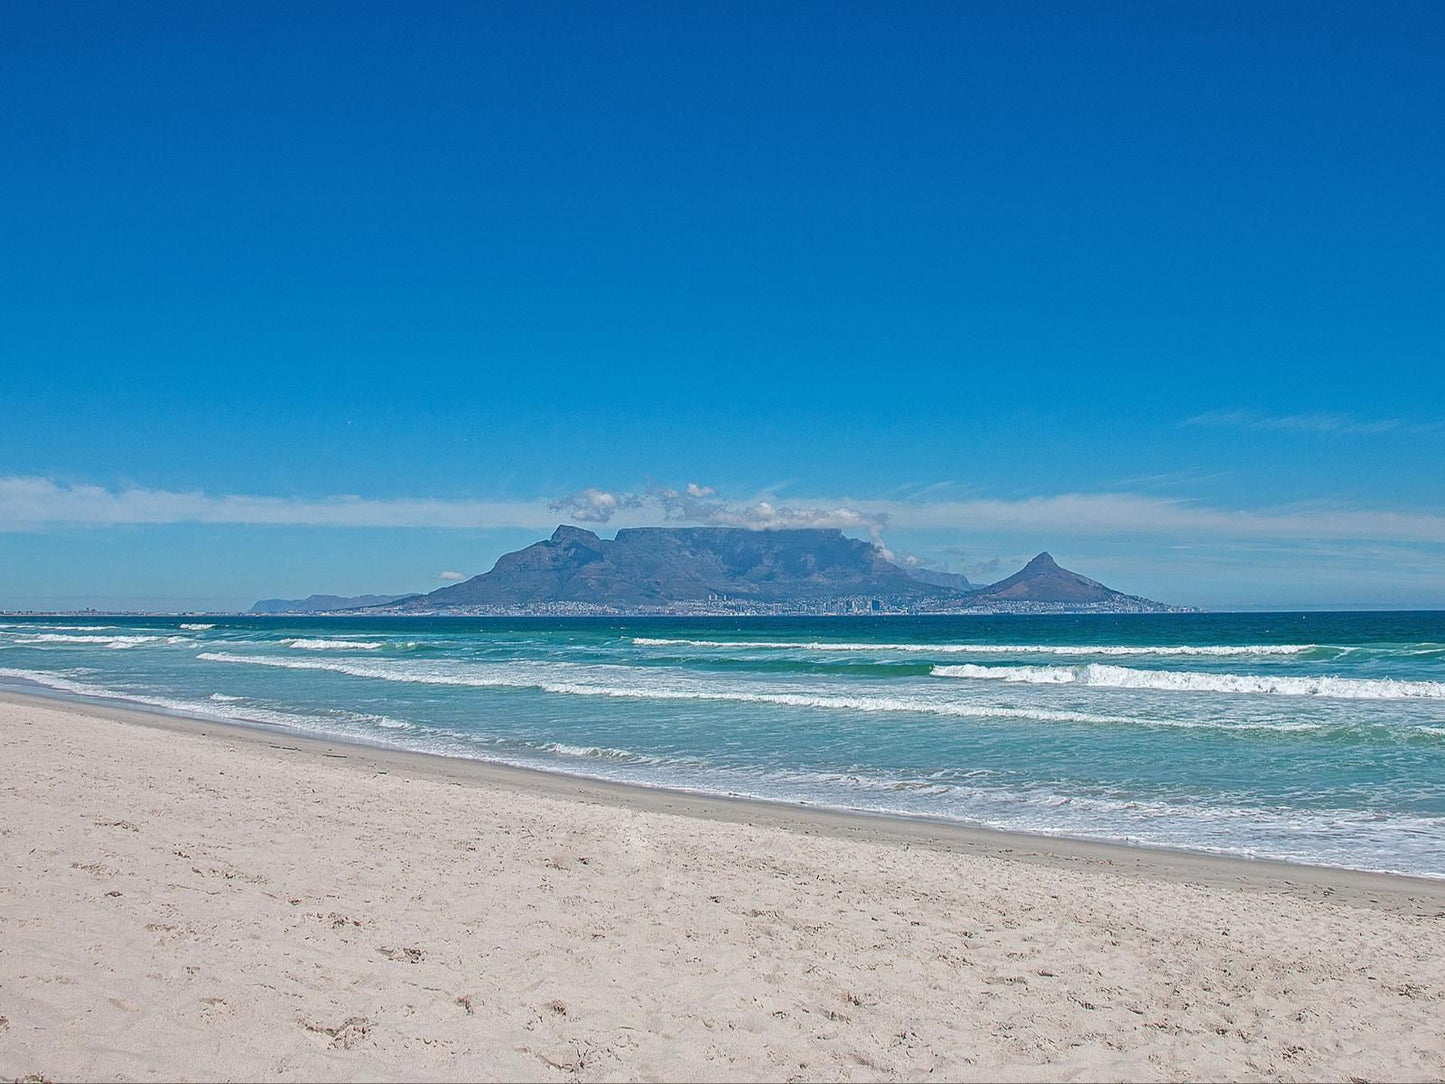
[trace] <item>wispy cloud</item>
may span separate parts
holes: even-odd
[[[878,538],[884,530],[1025,533],[1031,538],[1068,535],[1189,538],[1352,539],[1445,545],[1445,516],[1438,512],[1374,508],[1319,502],[1253,509],[1236,509],[1134,493],[1071,493],[1016,499],[923,500],[819,498],[724,500],[712,494],[697,497],[683,489],[660,488],[636,493],[585,489],[563,501],[544,499],[513,501],[424,498],[379,499],[342,495],[311,499],[247,495],[217,495],[135,487],[113,490],[91,485],[68,485],[37,477],[0,477],[0,530],[34,530],[52,527],[199,523],[362,528],[516,529],[550,530],[560,519],[627,526],[664,522],[756,528],[836,527]]]
[[[425,527],[429,528],[546,527],[557,520],[544,501],[507,501],[416,498],[376,499],[345,494],[315,499],[245,495],[217,495],[135,487],[113,490],[91,485],[64,485],[42,477],[0,477],[0,529],[29,529],[49,525],[95,526],[194,523],[346,527]]]
[[[1231,471],[1204,470],[1197,467],[1183,470],[1126,477],[1109,483],[1110,488],[1125,489],[1165,489],[1206,484],[1230,476]]]
[[[1391,433],[1418,435],[1438,432],[1445,428],[1445,422],[1421,423],[1398,418],[1365,419],[1342,413],[1317,413],[1269,414],[1248,410],[1234,409],[1209,411],[1186,419],[1182,424],[1191,427],[1223,428],[1282,433],[1364,435]]]
[[[965,575],[976,577],[992,577],[1001,572],[1005,567],[1005,561],[1001,558],[995,557],[987,560],[976,562],[965,567],[963,571]],[[1024,563],[1017,560],[1008,561],[1008,567],[1013,567]]]
[[[453,582],[458,582],[463,581],[469,578],[467,574],[462,572],[447,570],[439,573],[437,578],[444,581]]]
[[[1045,533],[1131,536],[1164,535],[1199,537],[1355,538],[1445,544],[1445,515],[1434,512],[1366,508],[1325,502],[1314,502],[1260,509],[1233,509],[1128,493],[1070,494],[1011,500],[981,500],[897,505],[860,502],[861,509],[888,513],[891,527],[917,529]]]

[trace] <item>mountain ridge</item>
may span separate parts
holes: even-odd
[[[328,613],[353,609],[364,609],[393,604],[414,597],[414,594],[369,594],[357,596],[342,596],[327,594],[313,594],[303,599],[285,599],[275,598],[259,600],[251,608],[249,612],[255,614],[280,613]]]
[[[881,546],[847,536],[838,528],[637,527],[621,529],[609,540],[586,528],[561,523],[550,537],[499,557],[490,571],[427,593],[407,596],[313,596],[304,600],[262,600],[251,612],[330,612],[366,614],[692,614],[696,615],[817,613],[1156,612],[1182,609],[1121,592],[1061,566],[1045,550],[1014,574],[990,585],[975,585],[959,574],[899,566]]]
[[[491,571],[402,604],[409,610],[437,605],[502,606],[554,604],[642,607],[714,601],[724,597],[770,604],[879,593],[922,597],[932,589],[884,558],[877,546],[844,536],[837,528],[802,528],[758,531],[719,527],[649,527],[621,529],[611,541],[583,528],[561,524],[550,538],[500,557]]]

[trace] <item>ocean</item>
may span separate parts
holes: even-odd
[[[1445,612],[715,619],[615,618],[0,618],[0,686],[133,704],[187,715],[653,786],[941,819],[1025,831],[1445,878]]]

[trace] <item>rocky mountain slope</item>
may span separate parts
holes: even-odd
[[[549,539],[501,557],[491,571],[402,604],[406,609],[429,609],[441,606],[510,606],[569,602],[622,608],[702,601],[717,597],[775,602],[880,594],[912,598],[938,592],[882,557],[875,545],[846,537],[838,529],[752,530],[733,528],[640,528],[619,530],[614,540],[603,539],[590,530],[561,525]]]
[[[880,547],[829,528],[758,530],[714,527],[650,527],[619,530],[611,541],[583,528],[563,525],[547,539],[500,557],[491,571],[423,595],[343,597],[316,595],[304,600],[262,600],[251,612],[484,613],[587,613],[746,612],[763,613],[859,611],[951,613],[973,611],[1024,612],[1094,611],[1133,612],[1170,609],[1160,603],[1122,593],[1058,565],[1048,553],[1041,553],[1015,574],[990,586],[971,585],[963,575],[926,570],[905,570],[886,558]]]

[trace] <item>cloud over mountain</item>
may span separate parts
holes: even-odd
[[[618,512],[641,507],[644,499],[639,495],[632,493],[616,493],[592,487],[549,501],[548,508],[571,520],[590,523],[605,523],[611,520]]]
[[[41,531],[55,528],[195,523],[358,528],[551,529],[559,520],[639,526],[658,522],[755,528],[834,527],[875,537],[885,530],[1027,533],[1030,537],[1059,533],[1109,536],[1260,539],[1355,539],[1440,545],[1445,538],[1445,514],[1434,510],[1367,507],[1320,501],[1270,507],[1234,508],[1122,492],[1070,493],[1025,498],[915,501],[810,498],[725,500],[696,483],[691,490],[663,488],[628,493],[589,488],[559,499],[511,500],[414,497],[369,498],[353,495],[286,497],[71,484],[33,476],[0,476],[0,531]]]
[[[636,492],[622,491],[615,492],[592,487],[548,501],[548,508],[573,521],[589,523],[607,523],[623,512],[638,510],[652,512],[663,520],[706,526],[744,527],[754,529],[777,529],[811,527],[834,527],[846,530],[865,531],[876,537],[887,524],[890,515],[882,511],[868,512],[844,505],[818,506],[792,506],[763,499],[747,502],[731,502],[718,497],[714,487],[689,482],[683,489],[659,486]]]

